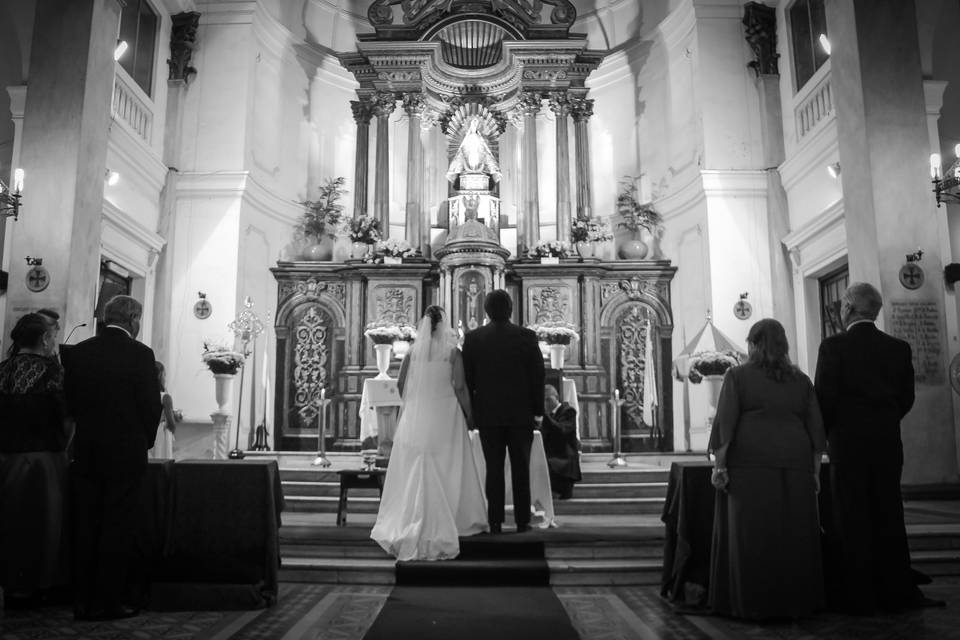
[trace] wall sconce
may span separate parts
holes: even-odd
[[[829,56],[832,50],[831,44],[826,34],[820,33],[818,40],[820,45],[824,52]]]
[[[830,176],[834,179],[839,179],[841,172],[841,166],[839,162],[836,162],[827,166],[827,171]]]
[[[107,169],[105,177],[106,183],[109,186],[114,186],[120,181],[120,176],[117,172]]]
[[[14,172],[14,178],[12,188],[8,188],[0,179],[0,216],[5,217],[12,216],[17,221],[21,202],[21,196],[24,180],[24,170],[18,167]]]
[[[938,209],[947,198],[951,198],[953,202],[960,202],[960,143],[954,147],[955,160],[944,175],[942,171],[941,158],[939,153],[930,154],[930,173]]]
[[[124,40],[118,40],[113,55],[115,61],[119,61],[119,60],[124,54],[128,48],[128,43]]]

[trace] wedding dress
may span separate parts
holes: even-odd
[[[385,550],[399,560],[434,560],[455,558],[459,553],[459,536],[472,535],[488,530],[483,483],[471,454],[465,419],[454,392],[453,379],[455,366],[461,366],[455,340],[444,319],[431,334],[431,320],[426,316],[420,323],[417,337],[411,350],[401,412],[396,431],[377,518],[370,536]]]

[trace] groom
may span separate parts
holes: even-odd
[[[533,331],[510,323],[513,302],[505,290],[496,290],[485,296],[484,309],[491,322],[466,334],[462,350],[466,382],[472,400],[474,423],[479,430],[486,466],[486,494],[488,501],[488,519],[491,533],[501,533],[504,516],[505,482],[505,454],[510,457],[514,512],[518,533],[529,530],[530,504],[529,464],[534,427],[542,423],[544,404],[544,366],[536,335]]]

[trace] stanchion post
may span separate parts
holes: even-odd
[[[329,468],[332,464],[325,454],[326,407],[331,402],[326,397],[326,388],[321,388],[319,404],[318,421],[318,447],[317,456],[312,463],[312,466],[319,466],[323,468]]]
[[[627,462],[621,452],[621,408],[625,401],[620,399],[619,389],[615,389],[611,402],[613,416],[614,438],[614,454],[610,461],[607,462],[607,466],[611,468],[627,467]]]

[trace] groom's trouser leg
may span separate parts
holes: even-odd
[[[528,525],[531,517],[530,476],[530,461],[533,432],[532,428],[510,428],[505,430],[507,434],[507,449],[511,465],[511,477],[513,489],[514,519],[517,525]]]
[[[500,427],[479,429],[481,444],[486,465],[485,489],[488,503],[488,524],[493,525],[503,524],[504,518],[505,484],[505,461],[507,440],[506,435],[507,429]]]

